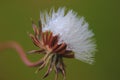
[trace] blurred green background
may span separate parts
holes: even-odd
[[[98,51],[96,53],[96,57],[95,55],[96,62],[94,65],[90,65],[79,61],[74,59],[65,59],[65,62],[67,66],[66,71],[67,69],[67,79],[65,80],[120,80],[120,1],[118,0],[0,0],[0,42],[4,42],[6,41],[13,40],[18,42],[22,45],[26,52],[32,49],[36,49],[36,48],[32,43],[30,39],[27,34],[27,32],[32,32],[31,23],[31,18],[37,23],[39,19],[40,11],[48,10],[52,7],[59,8],[57,7],[62,7],[64,6],[69,9],[73,9],[74,11],[78,12],[78,15],[83,16],[84,16],[86,20],[89,24],[91,29],[92,29],[95,34],[95,36],[97,43],[97,47]],[[13,50],[10,49],[3,52],[0,52],[0,80],[41,80],[41,78],[46,70],[46,69],[43,70],[36,74],[35,73],[36,68],[30,68],[24,65],[22,61],[20,59],[17,53]],[[37,60],[42,56],[34,55],[28,55],[29,58],[33,61]],[[54,72],[51,73],[49,77],[44,80],[54,80]],[[62,80],[62,78],[59,78],[59,80]]]

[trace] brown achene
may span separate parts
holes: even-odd
[[[46,78],[53,69],[54,69],[56,74],[55,79],[56,80],[58,79],[58,73],[62,73],[63,77],[63,80],[65,80],[66,76],[65,65],[63,61],[63,57],[68,58],[74,58],[74,53],[73,55],[72,51],[66,50],[67,46],[67,44],[65,43],[58,44],[59,38],[59,34],[57,35],[52,35],[54,34],[50,31],[48,31],[42,32],[42,28],[41,21],[39,21],[39,27],[38,27],[33,23],[35,22],[32,22],[32,26],[34,31],[34,36],[33,34],[29,34],[29,35],[31,38],[34,44],[35,45],[40,49],[38,50],[34,50],[27,52],[31,54],[33,53],[44,54],[46,55],[43,58],[36,62],[31,62],[27,57],[23,49],[18,43],[14,42],[12,42],[0,43],[0,50],[2,50],[8,48],[12,48],[16,50],[19,54],[22,60],[27,66],[32,67],[39,67],[37,71],[37,72],[39,71],[43,68],[48,65],[48,69],[43,77],[44,78]]]

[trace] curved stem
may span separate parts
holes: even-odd
[[[25,64],[30,67],[35,67],[40,66],[43,62],[40,58],[40,60],[36,62],[32,62],[27,58],[26,54],[21,46],[21,45],[16,42],[12,41],[13,42],[0,43],[0,51],[8,48],[12,48],[16,50],[18,53],[20,57]]]

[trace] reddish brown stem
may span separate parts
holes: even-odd
[[[25,64],[30,67],[35,67],[40,66],[43,62],[44,61],[40,60],[36,62],[32,62],[27,58],[26,54],[21,46],[21,45],[16,42],[13,41],[13,42],[0,43],[0,51],[3,50],[8,49],[6,48],[11,48],[15,49],[18,53],[20,57]]]

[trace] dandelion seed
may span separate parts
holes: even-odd
[[[34,23],[33,24],[33,29],[35,34],[34,35],[30,34],[30,36],[33,42],[36,46],[40,48],[40,50],[36,50],[30,51],[30,53],[34,53],[38,52],[42,53],[41,52],[45,54],[45,55],[42,59],[43,62],[38,69],[38,71],[45,67],[47,65],[49,66],[47,71],[43,78],[47,77],[52,70],[54,69],[56,73],[56,75],[55,80],[57,80],[58,73],[62,73],[65,79],[66,74],[65,70],[65,66],[63,60],[64,56],[66,58],[74,58],[90,64],[92,64],[94,61],[94,56],[95,46],[96,46],[92,39],[92,38],[94,35],[92,31],[88,29],[88,24],[84,19],[84,17],[80,17],[76,15],[78,14],[72,10],[69,10],[66,14],[65,12],[65,8],[59,8],[56,12],[53,8],[48,14],[47,12],[43,13],[40,14],[40,22],[38,29]]]

